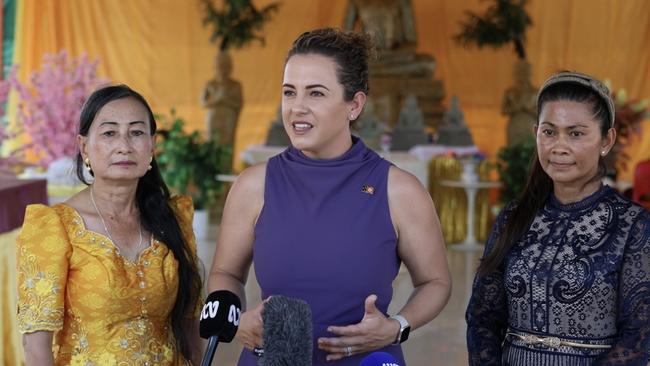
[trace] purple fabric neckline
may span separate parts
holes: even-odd
[[[361,139],[353,135],[352,138],[352,145],[350,149],[340,156],[330,159],[316,159],[308,157],[304,153],[292,146],[289,146],[285,155],[288,160],[297,163],[315,167],[319,166],[324,167],[336,167],[348,164],[361,162],[372,156],[372,150],[367,149]]]

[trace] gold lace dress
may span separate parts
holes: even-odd
[[[108,237],[86,229],[83,220],[76,210],[62,203],[51,207],[40,205],[27,206],[24,224],[17,241],[18,285],[18,319],[20,332],[55,331],[53,349],[56,365],[99,365],[103,366],[122,365],[172,365],[190,363],[175,354],[174,339],[169,317],[175,303],[178,286],[177,262],[173,254],[163,242],[153,239],[135,263],[123,258]],[[189,197],[177,196],[170,201],[186,240],[195,252],[195,241],[191,226],[193,213],[192,201]]]

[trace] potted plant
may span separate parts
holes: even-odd
[[[465,46],[475,44],[480,48],[487,46],[494,48],[499,48],[511,42],[519,60],[526,61],[525,42],[525,33],[527,28],[532,25],[532,20],[525,10],[525,6],[528,0],[492,0],[493,4],[487,8],[485,12],[482,16],[470,11],[466,11],[467,21],[461,24],[462,29],[460,33],[455,36],[456,41]]]
[[[272,14],[277,11],[279,7],[279,3],[272,3],[258,10],[253,4],[251,0],[224,0],[222,9],[217,9],[214,5],[212,0],[201,0],[205,14],[203,20],[204,26],[212,25],[212,34],[210,40],[213,43],[219,43],[219,51],[226,51],[232,48],[238,49],[244,47],[254,40],[258,41],[264,46],[264,37],[258,33],[266,22],[270,19]]]
[[[642,99],[640,100],[629,97],[625,89],[620,89],[617,91],[612,90],[610,83],[606,81],[611,90],[611,94],[616,106],[614,127],[616,131],[616,142],[610,153],[605,157],[606,175],[616,181],[618,172],[627,170],[627,163],[631,157],[627,154],[626,149],[635,137],[641,136],[642,130],[641,122],[645,119],[650,118],[650,112],[648,109],[648,99]]]
[[[499,173],[500,181],[503,187],[500,196],[500,201],[505,204],[519,197],[523,190],[527,181],[528,174],[535,147],[535,139],[529,138],[513,145],[504,147],[498,151],[498,156],[497,169]]]
[[[198,239],[203,239],[207,236],[208,226],[208,208],[215,203],[223,184],[216,179],[217,175],[223,173],[222,167],[230,160],[231,152],[229,147],[219,145],[215,140],[204,140],[198,130],[191,133],[184,132],[185,121],[172,110],[171,117],[171,122],[167,123],[168,127],[157,131],[161,138],[157,144],[157,161],[160,166],[162,176],[168,186],[177,193],[190,195],[193,200],[195,212],[194,223],[195,234]]]
[[[521,142],[533,134],[530,125],[536,121],[536,100],[537,88],[531,83],[531,66],[526,58],[525,39],[526,29],[532,25],[532,21],[525,9],[528,0],[491,0],[491,4],[482,15],[469,11],[466,12],[467,20],[461,24],[461,32],[454,37],[456,41],[464,46],[475,45],[480,48],[487,46],[497,49],[509,44],[513,46],[518,60],[515,64],[513,73],[515,84],[505,91],[502,106],[502,113],[510,118],[507,127],[507,143],[511,145]]]
[[[201,99],[203,107],[208,109],[206,120],[206,130],[210,139],[217,139],[221,144],[234,145],[239,115],[243,104],[243,97],[242,86],[239,81],[232,78],[233,63],[229,50],[243,48],[253,41],[258,40],[264,46],[264,37],[260,32],[264,24],[270,19],[273,12],[277,11],[278,3],[272,3],[258,10],[250,0],[225,0],[219,8],[215,7],[213,0],[200,0],[204,11],[203,25],[211,27],[212,33],[209,41],[217,44],[219,49],[215,62],[214,77],[207,81],[203,90]]]

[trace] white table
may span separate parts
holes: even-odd
[[[220,182],[224,182],[231,183],[235,181],[238,175],[228,174],[217,174],[215,178],[216,180]]]
[[[440,180],[440,185],[448,187],[462,188],[465,190],[467,197],[467,213],[466,236],[465,240],[461,243],[454,245],[450,247],[457,250],[483,250],[483,245],[476,240],[474,232],[474,220],[476,200],[476,196],[479,189],[493,188],[497,188],[501,186],[501,182],[489,181],[482,181],[470,182],[454,180]]]
[[[450,154],[459,157],[476,155],[481,153],[477,146],[454,146],[440,145],[428,144],[426,145],[417,145],[411,148],[408,152],[420,160],[429,162],[432,159],[437,156],[446,156]]]

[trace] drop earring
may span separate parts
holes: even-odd
[[[93,170],[92,170],[90,161],[88,157],[86,157],[83,161],[83,163],[89,174],[94,177],[94,175]]]

